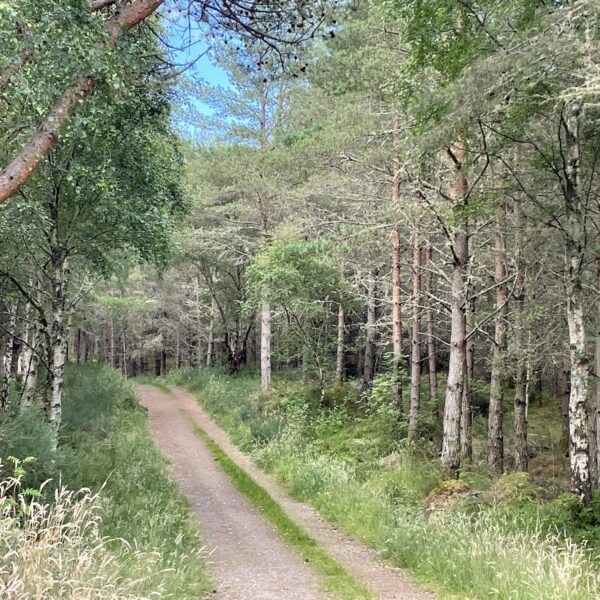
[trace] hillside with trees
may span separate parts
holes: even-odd
[[[195,504],[206,481],[181,482],[205,449],[215,457],[239,494],[274,525],[287,546],[308,562],[322,585],[316,593],[293,557],[282,559],[307,588],[301,597],[421,598],[422,588],[441,598],[593,599],[600,595],[600,8],[598,0],[404,1],[212,2],[149,0],[0,1],[0,355],[0,539],[0,596],[11,598],[197,598],[228,586],[227,572],[207,568],[202,544],[228,547],[208,517],[222,508]],[[366,580],[285,504],[287,496],[312,507],[362,551],[369,546],[391,566],[406,568],[418,582],[388,596],[381,581]],[[37,579],[36,554],[72,566],[89,552],[88,568],[79,580],[76,568]],[[172,446],[193,431],[204,446]],[[65,530],[59,541],[44,534],[56,519]],[[195,414],[183,389],[195,395],[203,412]],[[208,60],[222,76],[210,79],[202,71]],[[253,463],[222,441],[219,427]],[[175,403],[188,420],[164,412]]]

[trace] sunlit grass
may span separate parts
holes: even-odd
[[[302,392],[294,380],[285,399],[285,384],[279,381],[274,392],[264,398],[266,406],[259,405],[262,397],[256,393],[258,383],[204,371],[189,371],[180,383],[195,391],[202,404],[230,434],[234,442],[251,452],[259,465],[276,476],[298,498],[313,504],[321,513],[347,533],[382,552],[392,563],[408,567],[420,580],[434,585],[440,594],[471,598],[496,598],[506,600],[590,600],[600,598],[600,567],[595,550],[572,540],[599,537],[593,513],[581,513],[574,498],[566,494],[551,501],[515,497],[513,501],[497,503],[492,479],[483,466],[476,464],[465,470],[464,476],[477,492],[465,498],[459,510],[424,515],[423,500],[444,477],[432,447],[409,448],[400,440],[389,439],[395,429],[380,414],[347,414],[344,410],[314,409],[308,392]],[[557,438],[560,423],[551,406],[534,407],[531,412],[533,443],[545,450]],[[252,438],[252,422],[264,417],[282,422],[281,432],[269,438]],[[540,456],[557,456],[553,451]],[[279,398],[274,411],[273,397]]]

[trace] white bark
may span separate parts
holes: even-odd
[[[261,310],[261,390],[269,390],[271,386],[271,312],[269,302],[263,302]]]
[[[343,382],[344,374],[344,356],[345,324],[345,311],[344,306],[340,303],[338,310],[337,340],[336,357],[336,378],[335,376],[336,383],[340,384]]]
[[[465,220],[460,218],[456,224],[452,249],[453,253],[453,267],[451,283],[451,321],[450,354],[447,385],[445,399],[441,461],[443,466],[452,476],[456,476],[460,467],[460,440],[461,408],[464,384],[466,327],[465,308],[466,269],[469,261],[468,238]],[[450,168],[453,175],[453,182],[450,192],[457,205],[462,207],[467,190],[467,181],[462,171],[462,162],[466,150],[461,142],[454,144],[449,151],[451,155]]]
[[[14,336],[16,335],[17,327],[18,306],[17,302],[8,302],[7,306],[9,318],[7,336],[2,361],[2,367],[3,371],[2,378],[2,387],[0,391],[0,407],[4,410],[8,410],[8,400],[10,388],[14,374],[12,370],[14,349]]]
[[[584,321],[584,299],[581,279],[584,266],[587,214],[580,195],[580,163],[579,128],[582,117],[582,108],[577,102],[571,102],[565,108],[562,115],[562,122],[564,133],[565,184],[564,188],[565,210],[567,216],[566,239],[566,253],[568,277],[567,282],[567,319],[569,332],[571,385],[569,400],[569,437],[571,480],[572,491],[580,497],[584,505],[591,503],[591,479],[589,453],[589,441],[587,400],[589,384],[589,359],[586,349],[586,335]]]

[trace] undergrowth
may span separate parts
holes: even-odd
[[[169,478],[165,461],[152,440],[144,411],[138,404],[131,385],[115,371],[98,368],[70,367],[67,373],[64,404],[64,420],[58,452],[52,453],[50,443],[51,435],[39,410],[34,409],[0,424],[0,458],[10,456],[23,460],[30,456],[36,459],[27,463],[18,485],[34,489],[50,478],[37,501],[43,507],[36,514],[73,514],[83,501],[83,520],[65,519],[65,536],[59,531],[48,552],[31,537],[28,552],[17,550],[11,554],[0,553],[0,569],[11,573],[11,560],[25,569],[54,573],[56,564],[91,561],[92,575],[95,563],[110,565],[96,577],[82,576],[80,589],[71,593],[69,585],[59,594],[62,584],[50,591],[13,596],[0,594],[2,598],[65,598],[71,600],[91,598],[156,598],[178,600],[197,600],[207,589],[207,581],[197,532],[191,524],[189,507]],[[2,519],[16,541],[28,532]],[[66,492],[64,486],[72,490],[89,487],[89,492]],[[76,535],[77,543],[70,541],[71,528]],[[42,520],[38,528],[43,531],[46,523]],[[27,562],[34,555],[38,563]],[[107,578],[105,595],[102,581]],[[17,580],[19,569],[13,571]]]
[[[259,465],[276,476],[298,498],[314,504],[322,514],[352,536],[381,551],[392,563],[408,567],[420,580],[434,584],[442,593],[472,598],[488,597],[509,600],[579,600],[600,598],[600,567],[595,546],[599,537],[600,507],[596,498],[594,508],[583,512],[576,498],[565,493],[551,498],[524,474],[511,474],[494,482],[477,463],[462,475],[471,487],[449,509],[434,511],[424,510],[426,497],[444,489],[444,474],[438,466],[436,441],[433,436],[413,448],[403,442],[404,430],[383,394],[358,405],[352,386],[338,386],[327,390],[324,405],[319,402],[319,391],[296,381],[279,380],[268,394],[260,393],[257,379],[247,375],[232,377],[222,372],[203,369],[180,371],[170,375],[169,381],[194,391],[204,406],[242,449],[252,453]],[[533,431],[542,429],[534,423]]]

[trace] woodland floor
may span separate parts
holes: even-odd
[[[214,592],[211,596],[223,600],[306,600],[328,598],[328,594],[320,591],[319,578],[294,550],[287,545],[277,532],[235,488],[207,447],[194,430],[195,425],[212,439],[231,460],[271,495],[291,520],[308,534],[380,600],[422,600],[434,598],[433,594],[419,589],[403,570],[387,566],[380,561],[374,552],[341,534],[334,526],[322,519],[315,509],[288,496],[274,480],[259,469],[229,441],[227,434],[210,419],[190,393],[173,387],[170,394],[152,385],[141,385],[136,388],[144,406],[148,409],[151,429],[161,449],[170,461],[177,480],[197,516],[213,572]]]

